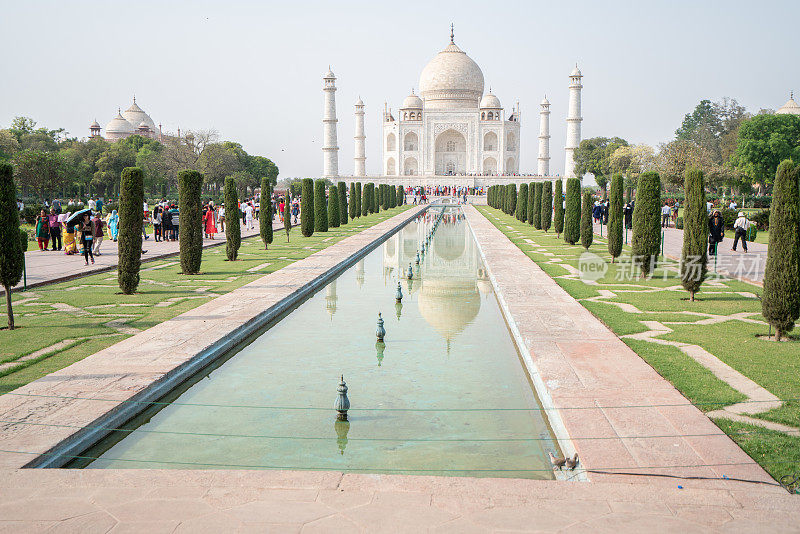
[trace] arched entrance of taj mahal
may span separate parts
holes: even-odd
[[[466,139],[464,135],[452,129],[443,132],[436,138],[435,145],[435,173],[438,175],[466,174]]]

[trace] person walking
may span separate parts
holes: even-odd
[[[109,216],[107,225],[108,223],[109,236],[112,241],[117,242],[118,231],[119,217],[117,210],[112,210],[112,212]]]
[[[253,229],[253,220],[254,210],[253,206],[251,202],[246,202],[244,210],[244,218],[248,229]]]
[[[300,207],[299,203],[295,198],[292,202],[291,213],[293,224],[297,225],[297,219],[299,215],[300,211]]]
[[[734,224],[734,229],[735,233],[733,246],[731,250],[735,252],[740,238],[742,242],[742,246],[745,253],[748,253],[747,242],[747,233],[752,222],[748,220],[743,212],[739,212],[738,217]]]
[[[214,219],[214,215],[213,202],[207,206],[203,217],[204,223],[204,230],[207,238],[214,239],[217,232],[217,230]]]
[[[173,203],[169,211],[169,215],[171,220],[172,232],[172,241],[179,241],[179,209],[177,205]]]
[[[161,205],[156,205],[153,210],[152,217],[153,229],[154,241],[159,242],[163,240],[162,219],[162,211],[163,209]]]
[[[62,239],[61,226],[59,220],[59,215],[54,207],[51,206],[49,218],[49,228],[50,238],[52,245],[51,249],[60,251],[62,248]]]
[[[169,214],[169,209],[168,205],[162,207],[160,212],[161,220],[161,234],[162,241],[170,241],[172,233],[172,227],[171,218]]]
[[[49,217],[44,209],[42,209],[39,215],[36,219],[35,228],[35,234],[40,251],[49,251],[48,246],[50,235],[50,226]]]
[[[662,228],[670,228],[670,223],[671,209],[667,201],[661,209],[662,221]]]
[[[149,207],[146,199],[143,204],[143,210],[142,229],[142,233],[145,240],[149,239],[146,230],[146,225],[149,221]]]
[[[94,214],[93,219],[91,219],[93,227],[93,252],[95,256],[101,255],[99,250],[102,242],[104,238],[104,234],[103,229],[104,223],[100,215],[99,211]]]
[[[89,259],[91,258],[92,265],[95,263],[92,249],[93,245],[93,235],[94,231],[92,222],[88,213],[83,215],[83,220],[79,223],[78,230],[80,237],[80,241],[83,248],[83,253],[85,260],[85,265],[89,266]]]
[[[225,206],[223,202],[220,207],[218,213],[218,220],[220,227],[220,232],[225,232]]]
[[[713,256],[717,254],[717,245],[724,239],[724,222],[719,210],[714,210],[710,219],[709,220],[709,246],[708,253]]]

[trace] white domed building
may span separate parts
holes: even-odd
[[[780,108],[776,112],[776,114],[787,114],[800,115],[800,105],[793,99],[793,91],[790,95],[790,99]]]
[[[105,129],[105,136],[102,135],[100,125],[95,121],[90,127],[91,137],[103,137],[107,140],[112,142],[129,137],[133,135],[140,135],[148,138],[162,140],[162,135],[161,126],[156,127],[156,125],[150,116],[137,105],[135,95],[132,104],[125,112],[118,110],[118,115],[106,124]]]
[[[419,81],[419,96],[412,91],[404,100],[395,117],[390,108],[385,109],[383,119],[383,176],[448,176],[514,174],[519,172],[520,142],[520,115],[518,106],[507,113],[500,101],[490,90],[484,95],[484,76],[479,66],[455,44],[452,33],[450,43],[429,62],[422,71]]]

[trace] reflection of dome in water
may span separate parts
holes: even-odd
[[[480,297],[474,280],[462,279],[424,279],[418,298],[418,308],[423,318],[448,341],[463,331],[476,317],[480,309]]]
[[[433,247],[436,255],[447,261],[454,261],[460,258],[465,253],[465,240],[464,229],[454,224],[443,224],[438,227],[433,239]]]

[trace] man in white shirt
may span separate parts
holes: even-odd
[[[738,217],[734,224],[735,236],[732,251],[736,251],[739,239],[741,238],[744,251],[746,253],[748,252],[747,245],[747,231],[752,223],[745,216],[744,212],[739,212]]]
[[[248,229],[253,229],[253,218],[254,210],[252,205],[249,201],[245,205],[244,212],[246,224]]]
[[[735,201],[735,200],[732,199],[729,205],[729,209],[734,210],[738,209],[737,208],[737,205]]]
[[[666,201],[661,210],[662,220],[662,228],[668,228],[669,226],[671,212],[671,208]]]

